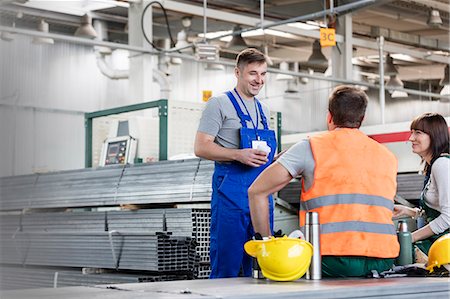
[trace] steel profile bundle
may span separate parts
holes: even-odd
[[[3,213],[0,217],[0,264],[5,265],[24,265],[28,267],[52,267],[60,269],[70,267],[80,268],[84,267],[108,269],[115,269],[117,273],[125,271],[145,271],[155,273],[154,277],[147,275],[143,280],[148,281],[180,279],[180,276],[206,278],[209,274],[209,233],[210,209],[142,209],[134,211],[82,211],[76,208],[115,206],[126,204],[143,204],[146,208],[181,203],[209,203],[211,192],[211,180],[214,167],[213,162],[197,159],[179,161],[167,161],[148,164],[117,166],[11,177],[0,178],[0,209]]]
[[[196,273],[200,263],[209,263],[209,233],[210,209],[175,209],[146,209],[131,211],[127,210],[119,211],[106,211],[48,212],[7,215],[0,216],[0,229],[2,241],[6,247],[9,243],[9,255],[3,258],[1,262],[27,264],[27,258],[26,253],[28,249],[24,247],[33,233],[44,233],[44,237],[51,233],[55,233],[59,236],[65,233],[69,235],[75,233],[79,234],[110,231],[151,233],[160,232],[165,228],[172,238],[176,236],[187,237],[197,240],[194,257],[192,252],[182,252],[181,259],[187,259],[191,269]],[[176,252],[176,245],[169,248],[164,248],[158,258],[164,263],[175,260],[179,260],[180,252]],[[60,260],[55,266],[76,266]],[[84,257],[79,264],[86,268],[94,265],[84,263]],[[120,235],[113,232],[112,239]],[[50,251],[56,244],[48,245]],[[54,265],[53,264],[42,263],[46,265]],[[66,246],[77,246],[74,244]],[[16,251],[15,255],[11,252]]]
[[[210,216],[211,214],[210,209],[166,209],[166,224],[167,230],[178,236],[188,236],[194,238],[197,243],[197,253],[199,254],[201,263],[209,263],[210,261],[209,257],[210,239]]]
[[[2,264],[41,265],[50,266],[107,268],[121,270],[140,270],[160,272],[169,271],[193,271],[198,258],[195,249],[196,243],[189,237],[176,237],[161,233],[138,233],[128,232],[124,233],[113,231],[111,232],[72,233],[54,232],[50,233],[24,232],[16,232],[11,235],[2,234],[2,241],[0,245],[0,260]]]
[[[196,159],[191,160],[165,161],[155,163],[105,167],[18,176],[0,178],[0,210],[6,211],[28,209],[56,208],[111,206],[126,204],[165,204],[199,202],[209,202],[211,194],[211,181],[214,165],[211,161]]]
[[[197,253],[199,257],[199,262],[195,269],[195,277],[200,279],[209,277],[210,271],[210,257],[209,253],[210,247],[210,220],[211,214],[210,209],[166,209],[166,222],[167,230],[174,232],[175,235],[186,236],[191,236],[197,241]]]
[[[301,177],[292,180],[282,189],[278,192],[278,197],[291,204],[298,205],[300,204],[301,186]]]
[[[192,278],[186,274],[173,274],[153,275],[145,273],[136,273],[110,272],[105,271],[101,273],[84,273],[79,269],[39,267],[25,267],[6,265],[0,266],[0,290],[7,290],[31,288],[79,286],[82,285],[88,286],[106,284],[130,283],[149,282],[159,281],[182,280]]]
[[[210,209],[190,209],[192,208],[178,209],[172,208],[170,209],[146,209],[131,211],[126,210],[122,211],[106,211],[100,212],[92,211],[28,213],[12,215],[3,215],[0,219],[0,231],[11,235],[17,231],[26,233],[41,232],[67,232],[71,233],[76,232],[103,232],[107,231],[136,232],[143,232],[150,233],[160,232],[164,230],[174,236],[184,236],[194,238],[197,243],[197,253],[199,254],[201,262],[209,262],[209,241]]]
[[[163,231],[163,225],[165,209],[144,209],[142,210],[130,211],[126,210],[122,211],[106,211],[102,212],[96,211],[58,212],[27,213],[12,215],[2,215],[0,218],[1,231],[14,231],[19,230],[27,232],[101,232],[113,230],[126,231],[157,232]]]

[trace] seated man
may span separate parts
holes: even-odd
[[[318,212],[321,226],[322,275],[335,277],[364,276],[373,270],[382,271],[388,270],[399,253],[399,246],[392,218],[396,185],[397,161],[394,155],[383,146],[367,136],[359,130],[364,117],[368,99],[364,91],[348,86],[339,86],[330,94],[327,117],[328,132],[311,137],[294,145],[256,179],[249,189],[249,203],[254,230],[264,236],[270,235],[267,197],[283,188],[292,178],[302,175],[302,189],[300,209],[300,228],[304,228],[306,211]]]

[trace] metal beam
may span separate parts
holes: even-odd
[[[447,12],[447,13],[450,12],[450,8],[448,3],[445,3],[432,0],[403,0],[403,1],[416,4],[420,4],[425,7],[428,8],[430,7],[433,8]]]
[[[391,53],[400,53],[409,55],[413,57],[420,58],[425,60],[432,61],[445,64],[450,64],[450,57],[445,57],[440,55],[432,54],[428,51],[423,50],[423,51],[403,47],[398,44],[392,43],[385,43],[384,50]],[[360,47],[371,49],[378,50],[378,47],[376,41],[372,41],[360,38],[354,37],[353,40],[353,44]]]
[[[254,27],[258,25],[261,19],[244,16],[207,8],[206,13],[208,18]],[[450,58],[445,57],[418,50],[404,48],[399,45],[395,45],[391,43],[385,43],[385,50],[391,52],[403,53],[415,57],[431,61],[450,64]],[[162,2],[166,9],[184,13],[188,13],[199,16],[203,16],[203,7],[167,0]],[[286,25],[278,25],[274,28],[281,31],[304,36],[318,39],[321,34],[317,31],[305,30]],[[362,38],[354,37],[353,42],[354,45],[375,50],[378,51],[378,46],[376,41],[368,41]],[[344,42],[344,37],[341,35],[336,35],[336,42]],[[274,24],[278,22],[265,22],[264,27],[265,29]]]
[[[233,13],[207,8],[206,13],[207,18],[209,18],[227,22],[237,24],[260,28],[260,18],[257,18],[240,15]],[[179,12],[203,17],[204,12],[203,7],[169,0],[165,0],[161,2],[166,9]],[[286,25],[276,25],[276,30],[317,39],[320,38],[320,33],[316,30],[306,30]],[[272,27],[278,22],[265,21],[264,28]],[[344,41],[343,35],[337,35],[336,39],[339,43]]]

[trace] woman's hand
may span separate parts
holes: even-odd
[[[413,208],[408,207],[403,205],[396,204],[395,206],[394,204],[393,216],[394,218],[409,217],[414,217],[416,213],[416,210]]]

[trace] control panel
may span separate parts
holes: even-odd
[[[100,166],[115,165],[120,164],[133,163],[136,153],[136,139],[130,136],[120,136],[106,139],[103,145]]]

